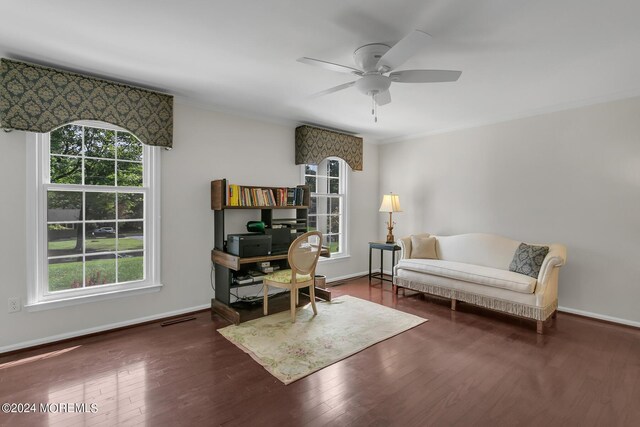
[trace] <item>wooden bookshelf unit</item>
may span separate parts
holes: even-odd
[[[285,225],[293,230],[299,235],[308,230],[308,211],[310,200],[309,186],[300,185],[295,187],[241,186],[244,191],[255,194],[261,190],[266,195],[261,200],[268,200],[268,204],[246,206],[232,205],[228,199],[229,187],[227,179],[219,179],[211,182],[211,208],[214,212],[214,248],[211,252],[211,259],[215,267],[215,296],[212,300],[212,313],[216,313],[226,318],[236,324],[256,317],[256,309],[246,304],[231,301],[231,293],[233,289],[256,284],[257,283],[239,284],[237,278],[244,276],[255,267],[258,262],[269,261],[272,265],[276,265],[282,269],[288,268],[287,254],[268,255],[253,257],[240,257],[226,252],[227,233],[225,227],[225,219],[226,211],[240,209],[260,210],[260,218],[265,224],[265,228],[271,228],[275,225]],[[283,190],[296,190],[303,195],[296,205],[276,205],[268,194],[274,195]],[[321,288],[316,288],[316,296],[328,300],[332,299],[329,290]],[[280,212],[285,215],[285,210],[295,211],[295,216],[280,218],[273,211]],[[324,247],[321,256],[329,257],[329,251]],[[282,309],[287,311],[288,305],[282,304]],[[277,307],[270,304],[270,311]],[[258,200],[252,198],[251,202]],[[242,201],[250,203],[247,199]]]

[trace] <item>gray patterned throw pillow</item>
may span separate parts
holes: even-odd
[[[537,246],[521,243],[517,249],[508,270],[537,278],[544,259],[549,251],[549,246]]]

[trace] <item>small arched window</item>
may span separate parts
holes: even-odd
[[[348,255],[347,228],[347,165],[343,159],[336,157],[330,157],[323,160],[318,165],[308,164],[302,165],[303,171],[303,183],[309,186],[311,194],[309,212],[309,230],[320,230],[323,235],[323,245],[329,247],[332,258]]]

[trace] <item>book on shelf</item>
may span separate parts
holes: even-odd
[[[227,193],[227,206],[250,207],[272,207],[295,206],[304,206],[304,188],[298,187],[294,187],[270,188],[266,189],[257,187],[248,187],[235,184],[228,184]]]
[[[296,187],[295,190],[295,192],[294,205],[299,206],[303,205],[304,189],[300,187]]]
[[[295,197],[296,193],[295,188],[288,188],[287,191],[286,205],[289,206],[295,206]]]
[[[239,186],[234,184],[230,184],[228,187],[228,199],[229,203],[227,203],[231,206],[239,206],[240,204],[240,188]]]

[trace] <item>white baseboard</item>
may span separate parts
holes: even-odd
[[[597,319],[626,325],[635,327],[640,328],[640,322],[604,315],[586,311],[565,307],[559,306],[558,311]]]
[[[91,334],[110,330],[165,318],[210,308],[210,304],[207,304],[148,316],[99,326],[91,328],[56,335],[23,342],[2,347],[0,347],[0,354],[8,352],[50,343]]]

